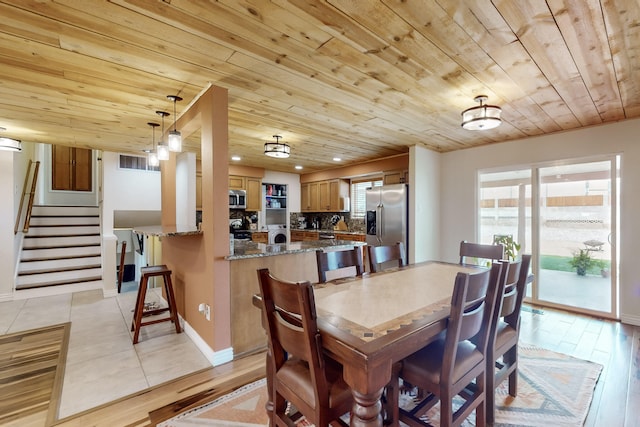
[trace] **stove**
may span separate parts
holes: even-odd
[[[242,219],[230,219],[229,221],[230,233],[234,235],[234,240],[251,240],[251,235],[250,231],[246,229],[244,223]]]

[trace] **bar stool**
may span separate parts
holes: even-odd
[[[178,320],[177,309],[171,279],[171,272],[166,265],[159,265],[155,266],[141,267],[141,279],[132,322],[131,331],[134,332],[133,339],[133,344],[138,343],[140,327],[166,321],[172,321],[175,325],[176,333],[181,333],[181,328]],[[162,276],[168,304],[168,307],[154,309],[144,310],[148,279],[155,276]],[[143,316],[157,315],[169,310],[170,315],[168,317],[142,322]]]

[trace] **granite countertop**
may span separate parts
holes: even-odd
[[[292,228],[289,230],[293,231],[310,232],[329,233],[350,234],[359,235],[363,235],[366,233],[363,231],[351,231],[345,230],[323,229],[304,229]]]
[[[203,232],[195,227],[179,226],[168,226],[154,225],[152,226],[141,226],[133,228],[133,232],[139,234],[151,236],[166,237],[170,237],[192,235],[199,235]]]
[[[357,246],[364,246],[365,242],[348,241],[329,239],[325,240],[294,242],[279,244],[266,244],[242,240],[238,240],[234,241],[234,253],[226,257],[227,260],[235,260],[270,256],[299,253],[315,251],[327,248],[336,249],[348,249]]]

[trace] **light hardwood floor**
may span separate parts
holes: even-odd
[[[530,344],[600,363],[604,368],[596,387],[593,400],[585,425],[589,427],[601,426],[614,427],[640,427],[637,409],[640,405],[640,328],[619,323],[551,309],[533,309],[527,306],[522,314],[521,342]],[[167,418],[185,408],[203,403],[264,375],[264,353],[258,353],[219,367],[204,370],[130,396],[59,422],[57,426],[148,426]]]

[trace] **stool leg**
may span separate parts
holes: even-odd
[[[139,335],[144,309],[144,304],[146,293],[147,288],[148,276],[143,275],[138,292],[138,295],[134,311],[134,316],[132,321],[132,325],[131,329],[134,333],[133,340],[133,344],[136,344],[138,341]]]
[[[171,276],[168,274],[164,276],[165,289],[167,296],[168,305],[169,305],[170,316],[175,325],[176,329],[176,333],[180,333],[181,329],[177,313],[177,309],[174,292],[173,291]]]

